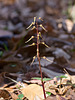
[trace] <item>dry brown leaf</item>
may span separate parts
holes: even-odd
[[[18,96],[14,93],[10,93],[13,100],[17,100]]]
[[[58,10],[56,9],[51,8],[50,6],[46,6],[46,10],[47,14],[53,14],[51,15],[55,14],[58,14]]]
[[[65,74],[65,75],[67,78],[66,79],[71,81],[73,85],[74,83],[75,85],[75,75],[73,75]],[[64,79],[63,78],[63,80],[64,80]]]
[[[21,90],[25,97],[26,97],[30,100],[35,100],[33,99],[37,96],[42,99],[44,98],[42,87],[36,84],[32,84],[30,85],[29,85],[25,88],[24,88]]]
[[[45,90],[48,92],[50,92],[55,95],[56,95],[56,90],[55,92],[56,85],[53,85],[55,84],[51,81],[53,80],[46,82],[44,86],[45,86]],[[53,89],[50,89],[50,87],[53,87]]]
[[[67,92],[67,90],[71,88],[72,86],[71,85],[67,85],[68,78],[67,80],[67,78],[63,78],[61,82],[62,86],[61,88],[60,85],[60,80],[57,82],[56,80],[56,85],[54,84],[52,80],[48,82],[45,83],[45,90],[48,92],[50,92],[55,95],[59,94],[62,95]],[[56,92],[57,91],[59,92]]]
[[[57,88],[58,92],[58,94],[62,95],[67,92],[67,90],[71,88],[71,86],[65,86],[62,88]]]
[[[34,79],[30,81],[31,83],[36,84],[37,83],[38,84],[42,84],[41,81],[42,80],[38,80]]]
[[[57,95],[56,96],[57,100],[68,100],[63,97],[58,95]]]
[[[49,96],[45,99],[43,100],[57,100],[56,97],[57,96]]]
[[[74,24],[71,20],[67,19],[65,21],[68,31],[69,32],[71,32]]]
[[[3,97],[5,100],[5,98],[9,98],[9,96],[10,96],[8,91],[6,90],[0,90],[0,97]]]
[[[65,95],[65,96],[67,99],[68,100],[75,100],[75,91],[70,88],[69,90],[68,88],[68,90]]]
[[[44,100],[40,98],[41,97],[36,96],[35,95],[34,100]]]
[[[2,86],[4,82],[3,73],[1,73],[0,76],[0,86]]]
[[[46,68],[42,68],[44,67],[41,68],[43,73],[45,73],[48,77],[53,78],[57,76],[59,76],[64,75],[64,74],[53,71]]]

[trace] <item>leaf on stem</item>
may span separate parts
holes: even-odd
[[[43,78],[43,81],[49,81],[53,79],[50,78]],[[41,80],[41,78],[39,77],[34,77],[31,79]]]

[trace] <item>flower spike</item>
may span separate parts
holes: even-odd
[[[48,46],[43,42],[43,38],[42,37],[41,32],[39,32],[39,27],[41,27],[44,31],[48,32],[47,31],[43,26],[41,23],[39,26],[38,20],[42,21],[44,20],[40,17],[37,18],[37,16],[35,17],[34,18],[33,22],[29,25],[27,29],[31,28],[31,30],[35,29],[36,31],[36,37],[36,42],[33,43],[29,45],[27,45],[27,47],[30,46],[34,46],[35,44],[36,48],[36,56],[34,56],[31,64],[29,65],[32,65],[36,58],[37,58],[37,59],[39,63],[39,67],[40,71],[41,81],[43,89],[44,97],[46,99],[45,89],[44,85],[42,72],[40,58],[40,54],[39,50],[40,46],[39,45],[40,43],[44,45],[49,48],[49,46]],[[35,38],[34,36],[32,36],[24,43],[26,43],[33,39],[34,38]],[[46,59],[46,60],[51,62],[52,63],[54,61],[50,60],[44,56],[44,57],[41,58],[45,59]],[[41,40],[42,40],[42,41],[41,42]]]

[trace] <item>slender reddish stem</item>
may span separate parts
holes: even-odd
[[[41,81],[43,89],[44,97],[46,100],[46,97],[44,85],[42,72],[41,67],[40,61],[39,50],[39,38],[38,25],[36,21],[36,23],[37,29],[36,27],[37,35],[37,57],[39,62],[39,66],[41,77]]]

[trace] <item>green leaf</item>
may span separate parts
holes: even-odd
[[[31,79],[41,80],[41,78],[39,77],[34,77]]]
[[[47,81],[52,80],[51,78],[43,78],[43,81]]]
[[[6,51],[8,51],[8,48],[6,44],[5,43],[3,44]]]
[[[25,96],[23,94],[19,94],[18,97],[20,99],[21,99]]]
[[[46,94],[48,94],[49,97],[51,94],[51,92],[46,92]]]
[[[23,100],[19,98],[18,98],[17,100]]]
[[[10,67],[16,67],[16,64],[11,64]]]
[[[43,81],[47,81],[52,80],[51,78],[43,78]],[[41,78],[37,77],[35,77],[31,79],[41,80]]]
[[[0,51],[0,57],[4,56],[3,55],[3,51]]]
[[[69,51],[74,52],[75,52],[75,49],[72,49]]]
[[[73,86],[75,89],[75,84]]]
[[[66,76],[62,75],[61,74],[60,78],[68,78]]]
[[[67,82],[67,84],[73,84],[71,82]]]
[[[59,78],[61,76],[56,76],[56,78]]]
[[[56,78],[68,78],[66,76],[62,75],[60,76],[56,76]]]

